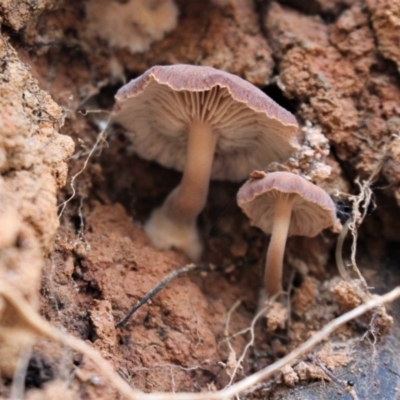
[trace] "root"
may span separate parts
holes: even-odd
[[[392,145],[399,135],[393,135],[390,140],[383,149],[382,154],[371,174],[367,180],[361,181],[358,177],[355,181],[359,189],[359,195],[347,195],[348,199],[352,202],[352,211],[351,215],[344,225],[338,239],[335,254],[337,267],[342,278],[347,282],[352,283],[352,278],[343,260],[342,251],[344,241],[349,231],[351,232],[352,236],[351,254],[350,258],[352,270],[357,276],[361,283],[363,294],[362,299],[365,301],[370,298],[368,286],[357,265],[356,260],[358,233],[358,229],[363,222],[368,212],[369,207],[373,201],[373,194],[371,186],[377,180],[386,160],[389,156]]]
[[[328,323],[324,328],[286,356],[256,373],[234,384],[219,391],[202,393],[158,393],[146,394],[134,389],[123,379],[115,371],[110,363],[102,357],[100,353],[80,339],[59,331],[38,315],[28,302],[21,296],[17,290],[1,281],[0,284],[0,296],[6,302],[7,306],[13,308],[20,321],[21,329],[29,329],[32,333],[52,339],[59,343],[66,345],[88,357],[121,394],[131,400],[226,400],[238,395],[243,392],[276,374],[281,368],[308,353],[319,343],[325,339],[341,325],[348,322],[377,307],[394,300],[400,296],[400,287],[396,288],[387,294],[374,298],[337,318]]]
[[[72,192],[71,196],[61,203],[58,207],[60,210],[58,216],[60,219],[64,212],[66,207],[69,202],[73,200],[76,194],[75,184],[75,180],[84,172],[91,158],[101,142],[104,141],[105,134],[111,122],[112,115],[110,112],[110,115],[102,129],[99,133],[95,142],[88,154],[84,162],[82,167],[76,174],[72,176],[70,183],[70,187]],[[91,113],[97,113],[104,112],[108,113],[108,111],[100,110],[93,110],[91,111],[87,111],[84,115]]]
[[[230,376],[230,380],[228,384],[225,388],[224,390],[229,387],[232,386],[233,382],[238,370],[242,368],[242,364],[246,355],[248,350],[253,346],[255,338],[255,335],[254,328],[258,320],[265,315],[269,308],[269,306],[267,306],[256,314],[251,323],[251,326],[244,331],[249,331],[251,336],[250,341],[248,341],[240,357],[236,362],[236,364]],[[231,348],[230,342],[228,341],[230,348]]]

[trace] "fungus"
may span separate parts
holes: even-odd
[[[185,65],[155,66],[120,89],[116,95],[116,105],[114,109],[114,120],[131,132],[135,151],[143,158],[157,161],[164,166],[184,171],[180,185],[173,190],[160,208],[154,210],[144,229],[155,247],[160,249],[177,248],[182,250],[193,260],[200,258],[202,247],[196,225],[197,216],[205,206],[210,178],[237,181],[243,180],[252,169],[261,167],[272,161],[284,161],[297,147],[296,134],[298,126],[294,116],[282,108],[260,90],[237,76],[209,67]]]
[[[128,48],[133,53],[146,51],[154,41],[161,40],[165,34],[175,28],[177,24],[178,9],[173,0],[130,0],[126,1],[98,0],[91,0],[86,3],[86,12],[88,23],[88,35],[93,36],[97,36],[107,41],[110,46],[116,48]]]
[[[283,259],[287,237],[294,235],[314,237],[324,229],[334,225],[336,221],[336,210],[334,202],[325,191],[300,176],[287,172],[275,172],[267,174],[255,174],[242,186],[237,195],[238,204],[249,218],[251,225],[256,226],[271,236],[266,258],[264,280],[264,285],[268,296],[276,295],[282,291],[282,282]]]

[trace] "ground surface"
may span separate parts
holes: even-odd
[[[0,149],[0,280],[15,287],[50,323],[94,345],[128,383],[143,391],[203,391],[220,389],[260,369],[290,352],[332,319],[362,302],[351,286],[341,283],[333,256],[338,234],[328,231],[313,239],[291,238],[286,249],[284,286],[290,290],[290,301],[274,305],[255,327],[255,339],[239,368],[237,362],[250,338],[248,331],[234,337],[229,336],[249,327],[256,312],[267,237],[249,224],[234,202],[239,183],[212,182],[209,200],[199,222],[206,250],[201,263],[217,265],[217,271],[180,276],[137,312],[124,329],[113,328],[131,306],[167,274],[189,261],[176,251],[158,251],[152,248],[140,227],[151,212],[179,182],[180,174],[136,157],[127,134],[119,127],[109,127],[104,138],[86,160],[108,118],[107,112],[84,115],[86,110],[111,110],[116,89],[154,64],[188,63],[214,66],[239,75],[254,83],[297,116],[306,140],[315,129],[329,139],[330,154],[320,161],[333,169],[330,176],[321,175],[316,158],[318,145],[304,144],[301,157],[289,164],[289,169],[308,174],[334,197],[342,223],[351,215],[351,196],[361,193],[357,183],[369,180],[374,202],[359,231],[357,259],[362,273],[374,293],[383,293],[400,282],[399,264],[400,218],[400,92],[398,31],[400,18],[400,1],[371,0],[311,1],[307,7],[294,1],[277,2],[242,0],[203,2],[176,2],[179,13],[176,27],[142,53],[134,53],[99,37],[83,1],[11,1],[1,0],[2,29],[0,47],[1,134]],[[397,398],[400,365],[394,349],[399,346],[399,316],[395,315],[393,332],[386,336],[390,319],[374,313],[341,328],[336,335],[316,349],[311,358],[303,358],[258,389],[244,394],[242,398],[300,399],[329,398]],[[1,304],[0,328],[1,397],[11,396],[11,378],[22,349],[32,348],[26,376],[26,399],[113,399],[119,396],[91,362],[61,345],[25,335],[22,322]],[[287,305],[291,303],[290,326],[283,316]],[[345,260],[350,257],[350,242],[344,243]],[[151,28],[143,26],[136,35]]]

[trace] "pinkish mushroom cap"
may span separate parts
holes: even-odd
[[[253,169],[261,168],[273,161],[284,162],[298,147],[296,136],[298,125],[294,116],[276,103],[259,89],[238,76],[206,66],[173,65],[153,67],[121,88],[116,95],[115,120],[129,131],[136,151],[142,158],[156,161],[166,167],[183,171],[186,163],[189,126],[193,119],[209,124],[218,135],[211,175],[211,179],[237,181],[244,180]]]
[[[314,237],[324,229],[334,225],[336,221],[336,207],[329,195],[323,190],[300,176],[287,172],[275,172],[267,174],[260,173],[257,179],[249,179],[240,189],[237,196],[238,204],[249,218],[251,224],[260,228],[267,234],[272,234],[266,258],[265,277],[265,286],[268,296],[277,294],[282,291],[281,284],[284,252],[287,236],[297,235]]]
[[[287,172],[273,172],[267,174],[261,179],[250,179],[241,187],[237,195],[237,200],[238,204],[249,218],[251,225],[258,227],[267,234],[271,234],[273,227],[273,215],[276,202],[285,195],[289,196],[293,201],[291,219],[288,236],[304,236],[313,237],[319,234],[323,230],[334,225],[336,221],[336,207],[330,196],[322,189],[298,175]]]
[[[193,259],[199,258],[202,248],[196,226],[196,218],[204,207],[208,192],[210,178],[231,180],[235,181],[244,179],[252,169],[263,166],[273,161],[282,161],[289,157],[297,147],[296,134],[298,126],[294,116],[282,108],[260,90],[237,76],[213,68],[187,65],[155,66],[120,89],[116,95],[116,104],[114,110],[114,120],[130,131],[135,151],[143,158],[156,161],[165,166],[184,171],[181,183],[168,197],[160,209],[155,210],[144,227],[153,244],[160,249],[175,247],[181,249]]]

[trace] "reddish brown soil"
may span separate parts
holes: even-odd
[[[210,65],[239,75],[259,86],[298,116],[305,139],[316,128],[330,141],[321,146],[305,143],[300,156],[284,167],[302,173],[313,171],[315,159],[332,168],[330,177],[320,168],[313,178],[335,198],[343,223],[350,213],[347,193],[358,194],[357,177],[364,181],[376,172],[376,179],[372,182],[377,208],[366,220],[359,234],[358,259],[368,284],[379,286],[383,280],[382,271],[400,257],[393,249],[400,240],[399,218],[400,190],[399,144],[400,112],[399,46],[396,41],[400,6],[396,2],[351,0],[333,1],[312,0],[308,8],[293,1],[271,2],[240,0],[205,2],[176,1],[180,14],[177,27],[145,52],[133,54],[127,49],[112,48],[87,30],[84,1],[24,1],[16,6],[13,1],[1,1],[0,12],[3,29],[0,40],[0,122],[0,281],[14,286],[49,322],[93,345],[132,386],[143,391],[202,391],[226,387],[237,360],[250,338],[249,331],[230,339],[231,334],[248,328],[257,310],[259,288],[268,238],[250,225],[234,202],[239,185],[225,182],[212,182],[208,204],[198,221],[206,249],[201,263],[216,265],[217,271],[178,277],[136,313],[124,328],[114,328],[131,306],[167,274],[189,262],[184,255],[174,251],[153,250],[140,226],[178,182],[181,174],[139,159],[121,128],[111,127],[86,165],[88,155],[108,117],[107,113],[82,115],[82,109],[111,109],[114,91],[127,79],[136,76],[154,64],[188,63]],[[247,376],[290,352],[337,315],[362,303],[357,289],[339,280],[333,257],[337,234],[328,231],[315,238],[290,238],[285,259],[284,287],[291,287],[290,300],[277,303],[255,327],[255,340],[234,380]],[[23,399],[113,399],[119,396],[91,362],[77,353],[49,341],[39,340],[34,344],[26,381],[29,387]],[[375,340],[388,331],[393,322],[382,309],[371,318],[371,314],[340,329],[335,337],[323,343],[314,355],[331,371],[349,365],[358,357],[352,353],[354,341],[370,329]],[[0,386],[2,399],[10,396],[12,376],[22,348],[33,343],[31,335],[20,335],[22,322],[0,307],[0,371],[4,378]],[[305,387],[312,381],[333,381],[313,359],[305,359],[286,369],[263,388],[242,398],[284,398],[292,393],[290,388]],[[73,192],[70,179],[85,167],[75,179]],[[56,206],[71,198],[63,209]],[[321,160],[315,155],[325,149]],[[350,255],[347,241],[344,255]]]

